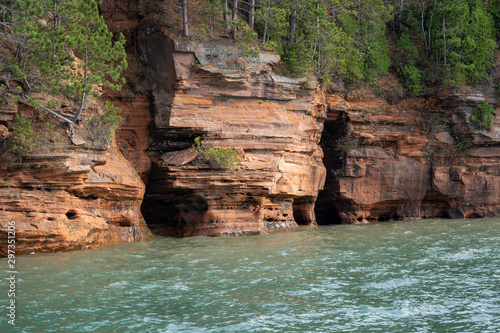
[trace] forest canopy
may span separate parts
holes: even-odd
[[[180,0],[182,35],[189,39],[196,27],[210,38],[219,38],[214,32],[220,26],[231,37],[237,40],[245,55],[252,56],[264,49],[276,50],[280,55],[289,74],[295,76],[316,75],[325,85],[334,80],[341,80],[348,84],[363,82],[374,84],[382,74],[389,72],[399,76],[411,94],[420,95],[428,85],[443,84],[455,87],[488,79],[493,65],[500,34],[500,0],[248,0]],[[60,93],[80,102],[72,121],[78,120],[88,98],[95,94],[97,86],[104,84],[113,89],[120,89],[122,82],[121,74],[126,66],[123,36],[113,36],[108,30],[98,9],[99,0],[0,0],[0,99],[5,100],[25,95],[33,90]],[[200,12],[204,22],[190,23],[190,12]]]
[[[230,30],[233,37],[238,30],[248,33],[240,23],[245,20],[260,42],[260,48],[276,50],[287,65],[291,75],[302,76],[314,73],[326,83],[333,79],[340,79],[349,84],[360,82],[374,83],[380,75],[391,69],[401,77],[410,93],[421,94],[425,84],[442,84],[457,86],[488,79],[497,48],[497,42],[500,37],[500,0],[395,0],[391,1],[373,0],[232,0],[203,0],[196,3],[201,6],[212,35],[213,26],[219,22]],[[184,36],[188,36],[190,0],[183,0]]]

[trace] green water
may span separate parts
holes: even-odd
[[[150,242],[109,246],[98,250],[52,254],[38,254],[19,257],[17,263],[18,274],[16,302],[17,325],[15,329],[7,324],[6,309],[0,316],[0,332],[384,332],[500,332],[500,218],[472,220],[432,220],[355,226],[341,225],[256,236],[207,238],[199,237],[182,239],[160,238]],[[1,307],[7,304],[7,285],[3,276],[0,294]],[[2,271],[6,278],[7,262],[1,259]]]

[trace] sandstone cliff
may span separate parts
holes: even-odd
[[[500,137],[498,116],[493,131],[476,131],[470,122],[470,115],[479,102],[485,100],[495,105],[498,114],[499,101],[495,91],[500,73],[497,65],[490,83],[456,90],[430,89],[424,97],[410,98],[397,86],[387,87],[385,95],[368,88],[339,86],[325,93],[316,83],[303,79],[293,79],[280,73],[277,54],[264,52],[250,58],[231,40],[205,42],[177,38],[170,24],[161,24],[143,1],[105,0],[100,8],[111,29],[126,33],[132,72],[128,87],[119,94],[106,94],[120,108],[126,121],[117,132],[116,144],[108,151],[68,143],[59,151],[44,152],[31,156],[18,165],[2,165],[0,173],[0,239],[4,243],[8,220],[16,221],[17,253],[58,251],[94,247],[109,243],[146,240],[152,237],[148,227],[157,234],[177,236],[254,234],[306,225],[316,226],[316,214],[320,223],[357,223],[437,217],[466,218],[500,215]],[[237,149],[241,164],[235,171],[224,171],[200,162],[191,147],[197,136],[210,146]],[[16,114],[30,111],[11,105],[0,109],[0,135],[5,138]],[[0,255],[5,255],[3,243]]]
[[[305,82],[276,74],[271,68],[279,61],[278,55],[263,53],[255,57],[243,57],[238,47],[231,42],[206,42],[174,41],[169,38],[166,30],[146,30],[141,37],[143,52],[149,67],[157,69],[153,75],[154,117],[153,144],[150,148],[153,164],[142,212],[152,229],[161,234],[181,236],[236,234],[250,234],[294,227],[298,224],[315,225],[314,202],[323,185],[326,172],[322,162],[323,153],[319,143],[326,113],[323,107],[322,93],[319,89],[306,87]],[[201,136],[206,144],[216,147],[233,147],[239,150],[242,165],[235,171],[216,170],[207,165],[189,163],[193,158],[165,164],[165,154],[181,154],[192,145],[196,136]]]
[[[476,131],[469,120],[478,103],[484,100],[495,105],[498,113],[499,103],[495,89],[498,79],[498,69],[491,82],[475,88],[470,87],[454,90],[437,89],[429,91],[426,97],[401,99],[392,105],[369,90],[360,88],[327,95],[328,115],[323,143],[326,155],[325,163],[328,169],[327,186],[328,190],[320,195],[319,214],[324,222],[329,223],[332,218],[341,223],[355,223],[375,221],[417,219],[434,217],[465,218],[496,216],[500,214],[500,157],[499,153],[500,121],[496,118],[494,131]]]
[[[140,212],[140,207],[144,192],[144,185],[130,165],[116,149],[104,152],[76,147],[66,152],[34,155],[24,159],[23,163],[15,166],[17,170],[11,171],[4,169],[0,170],[0,231],[2,244],[0,255],[6,255],[6,233],[9,221],[14,221],[16,226],[16,254],[35,252],[50,252],[90,248],[118,242],[141,241],[150,239],[151,235]]]

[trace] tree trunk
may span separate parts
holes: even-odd
[[[233,25],[238,19],[237,14],[238,4],[238,0],[233,0],[232,13],[232,17]],[[231,32],[230,37],[233,39],[235,39],[236,29],[234,26],[231,28]]]
[[[361,16],[361,0],[359,0],[358,3],[358,12],[357,14],[358,22],[360,22]]]
[[[255,28],[254,27],[254,16],[255,4],[255,0],[249,0],[249,5],[248,20],[248,24],[251,29]]]
[[[183,37],[187,37],[189,36],[188,25],[187,5],[187,0],[182,0],[182,4],[183,20],[183,30],[182,35]]]
[[[35,105],[34,105],[27,101],[25,97],[23,97],[24,101],[25,104],[35,108],[39,107],[43,109],[53,115],[57,118],[67,123],[70,129],[70,137],[74,137],[74,125],[73,121],[69,119],[62,116],[56,112],[52,110],[51,110],[39,103],[37,101]]]
[[[296,27],[296,21],[297,9],[296,4],[293,5],[295,6],[291,9],[289,21],[289,43],[293,45],[295,33]]]
[[[223,18],[226,26],[226,30],[230,30],[229,18],[228,11],[229,11],[228,6],[228,0],[224,0]]]
[[[424,20],[424,15],[425,9],[424,0],[421,0],[421,26],[424,39],[424,45],[427,52],[429,48],[428,47],[426,34]]]
[[[446,31],[445,18],[443,15],[443,33],[444,51],[444,64],[445,68],[447,64],[447,53],[446,36]]]
[[[88,74],[88,69],[87,71],[88,65],[88,51],[86,51],[85,54],[85,58],[84,77],[84,84],[82,89],[82,93],[79,108],[77,112],[77,113],[73,119],[74,122],[79,122],[81,117],[81,115],[85,101],[86,97],[86,82]]]
[[[268,27],[269,17],[268,18],[269,14],[270,4],[270,0],[268,0],[267,5],[267,6],[265,14],[265,18],[264,27],[262,43],[266,43],[266,36]]]
[[[432,50],[431,37],[431,29],[433,17],[435,13],[436,3],[437,5],[437,0],[435,0],[432,12],[430,19],[428,30],[428,50],[429,54],[430,54]]]
[[[313,54],[316,54],[318,45],[318,38],[316,35],[315,39],[313,51]],[[319,34],[319,17],[317,13],[316,18],[316,33]],[[320,5],[318,1],[316,4],[316,9],[319,13],[319,7]]]

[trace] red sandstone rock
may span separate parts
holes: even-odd
[[[149,147],[150,141],[148,134],[149,126],[152,121],[150,113],[150,103],[149,99],[143,96],[138,96],[134,98],[126,99],[109,93],[108,99],[121,110],[120,115],[126,120],[116,132],[116,141],[121,153],[129,161],[140,176],[143,182],[147,184],[149,174],[151,167],[151,161],[146,151]]]
[[[179,151],[168,152],[162,155],[161,158],[163,162],[165,165],[180,166],[187,164],[195,160],[198,155],[198,154],[195,149],[191,148]]]
[[[495,216],[500,214],[500,173],[498,166],[500,161],[498,117],[493,131],[476,131],[468,120],[476,105],[483,100],[499,105],[492,89],[487,86],[482,88],[432,92],[428,100],[413,98],[405,99],[394,105],[390,105],[365,89],[358,89],[346,95],[334,94],[327,96],[328,113],[326,127],[327,132],[336,127],[339,134],[333,137],[328,132],[324,134],[328,142],[323,142],[323,148],[330,153],[325,160],[329,173],[326,186],[334,190],[329,193],[322,193],[319,208],[323,222],[335,220],[345,223],[357,223],[369,221],[399,220],[435,217],[470,218],[474,217]],[[351,149],[344,154],[340,148],[330,149],[327,144]],[[473,149],[467,150],[459,145],[469,141]],[[334,211],[323,208],[329,204],[335,205]]]
[[[5,139],[9,136],[9,132],[8,128],[3,125],[0,125],[0,139],[4,140]]]
[[[232,42],[220,43],[173,42],[162,35],[146,37],[145,49],[154,50],[150,43],[155,42],[154,49],[170,50],[171,54],[149,52],[149,64],[156,64],[158,71],[165,74],[157,86],[162,87],[156,92],[154,124],[161,129],[154,135],[163,135],[168,142],[165,147],[170,147],[176,139],[189,148],[195,136],[202,134],[205,144],[223,148],[235,147],[241,152],[241,166],[235,171],[213,170],[207,165],[191,165],[165,166],[159,161],[155,162],[150,178],[144,208],[145,216],[153,231],[175,236],[252,234],[295,227],[299,224],[315,225],[314,201],[324,182],[325,169],[322,163],[323,153],[318,145],[326,116],[323,106],[324,97],[319,89],[304,89],[301,81],[276,75],[271,68],[279,59],[276,54],[265,53],[253,58],[239,58],[237,47]],[[163,102],[171,95],[170,105]],[[169,158],[179,153],[166,153]]]
[[[112,243],[148,240],[151,236],[139,210],[144,192],[144,185],[127,161],[115,150],[107,152],[75,150],[68,154],[36,155],[25,159],[22,170],[12,172],[0,170],[0,256],[5,256],[8,222],[13,220],[16,224],[16,254],[33,252],[52,252],[90,248]]]

